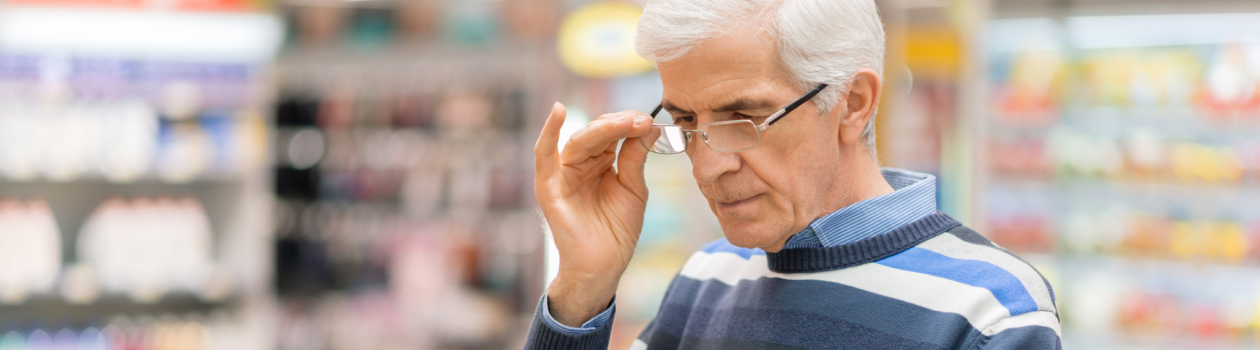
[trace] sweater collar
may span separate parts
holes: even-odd
[[[849,243],[830,247],[795,249],[785,249],[775,253],[766,252],[769,269],[774,272],[789,273],[819,272],[844,268],[876,261],[903,251],[962,224],[942,212],[937,212],[888,232]]]

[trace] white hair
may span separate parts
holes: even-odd
[[[637,53],[653,63],[668,61],[682,57],[693,46],[706,39],[726,34],[734,28],[758,26],[774,35],[781,63],[802,91],[809,91],[822,82],[831,85],[812,100],[823,113],[830,111],[849,87],[856,72],[863,68],[873,68],[882,78],[886,36],[874,0],[651,0],[646,5],[639,22],[635,41]],[[866,147],[874,155],[875,151],[874,114],[860,135]]]

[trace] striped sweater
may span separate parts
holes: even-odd
[[[692,256],[669,286],[657,316],[634,342],[634,349],[1060,349],[1060,327],[1054,297],[1049,284],[1029,265],[941,212],[886,233],[841,246],[785,250],[775,253],[736,247],[722,240],[707,244]],[[612,322],[606,322],[593,332],[581,334],[564,333],[548,326],[537,315],[526,345],[527,349],[607,349]]]

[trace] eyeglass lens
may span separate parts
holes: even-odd
[[[652,152],[666,154],[674,154],[686,151],[687,143],[686,133],[680,126],[674,125],[655,125],[648,134],[639,139]]]
[[[746,150],[757,146],[761,142],[754,123],[748,120],[738,120],[736,121],[724,122],[709,124],[701,127],[701,129],[707,137],[705,141],[709,147],[716,151],[723,152],[732,152]]]
[[[700,128],[698,135],[691,135],[695,137],[701,137],[706,144],[713,150],[721,152],[735,152],[752,148],[760,145],[760,139],[755,126],[751,121],[745,120],[706,124]],[[671,154],[685,152],[687,148],[689,139],[687,135],[688,131],[677,125],[661,125],[657,124],[647,135],[640,138],[641,143],[651,151],[656,153]]]

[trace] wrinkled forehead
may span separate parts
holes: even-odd
[[[774,38],[762,30],[750,29],[704,40],[694,46],[683,57],[657,63],[664,90],[662,100],[665,107],[672,108],[671,112],[692,112],[717,111],[737,106],[742,108],[759,107],[767,102],[777,102],[781,95],[792,95],[795,89],[779,62]]]

